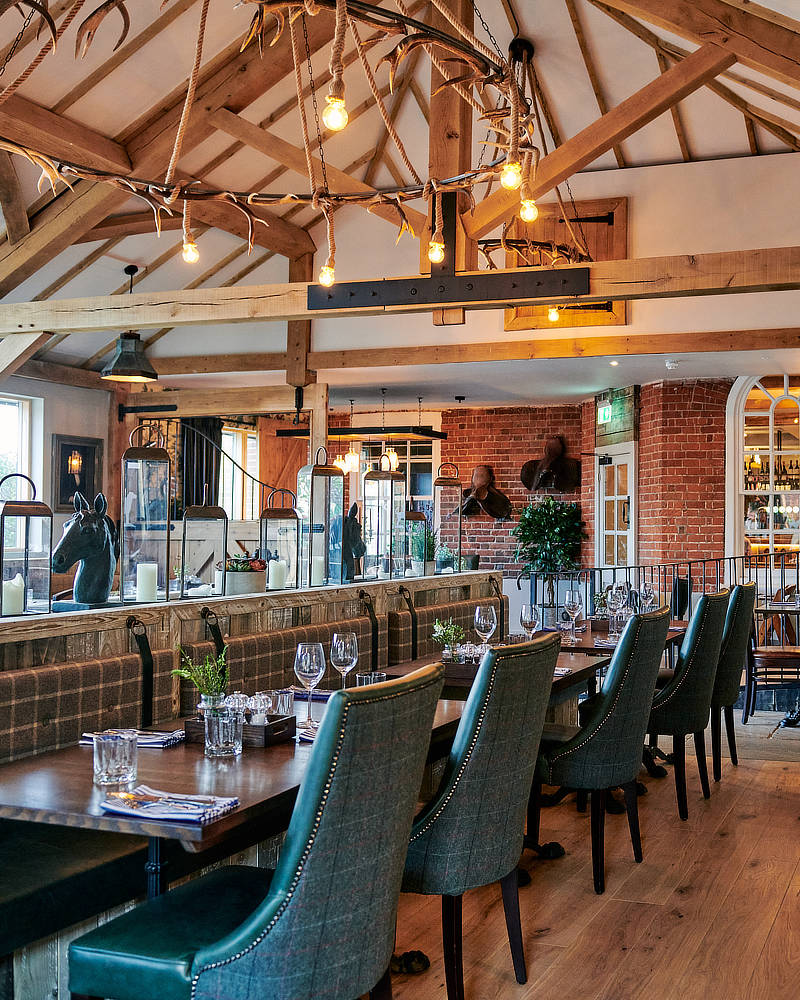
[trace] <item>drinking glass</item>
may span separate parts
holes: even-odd
[[[356,686],[365,686],[385,682],[387,679],[387,674],[382,671],[376,671],[372,672],[356,673]]]
[[[609,638],[618,638],[621,633],[619,626],[618,618],[624,606],[627,599],[627,590],[624,584],[620,583],[615,583],[611,587],[608,593],[607,604],[610,612],[609,627]]]
[[[571,621],[571,628],[569,642],[574,645],[577,641],[576,630],[575,632],[576,621],[583,610],[582,599],[580,590],[567,590],[565,595],[564,608]]]
[[[135,730],[119,730],[112,733],[95,733],[94,738],[94,750],[93,761],[94,783],[101,786],[127,784],[135,782],[137,777],[138,749],[138,738]]]
[[[319,724],[312,719],[312,692],[324,675],[326,668],[325,654],[321,643],[298,643],[294,664],[294,673],[307,692],[308,696],[307,717],[303,728],[310,730],[316,730]]]
[[[656,606],[656,595],[653,586],[651,582],[645,581],[640,588],[640,593],[641,607],[643,612],[648,612],[654,610]]]
[[[294,692],[290,689],[280,689],[267,692],[271,697],[274,715],[281,716],[290,716],[295,714],[294,709]]]
[[[523,604],[520,613],[520,625],[526,633],[529,640],[533,638],[534,633],[540,628],[540,613],[538,607],[534,604]]]
[[[477,634],[482,641],[481,648],[481,656],[488,648],[488,640],[497,628],[497,618],[495,609],[493,605],[478,605],[475,610],[474,619],[474,627]]]
[[[333,633],[331,644],[331,652],[330,656],[332,665],[342,674],[342,689],[346,687],[346,676],[357,664],[359,655],[357,637],[353,632]]]

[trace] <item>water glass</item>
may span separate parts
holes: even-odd
[[[295,714],[294,703],[294,692],[290,689],[281,689],[268,692],[272,699],[272,709],[274,714],[278,716],[290,716]]]
[[[649,612],[655,610],[657,601],[655,592],[651,582],[645,581],[640,588],[640,599],[642,612]]]
[[[128,784],[136,781],[138,760],[138,738],[135,730],[119,730],[112,733],[98,733],[94,735],[94,751],[93,760],[94,782],[98,786]]]
[[[571,626],[569,642],[574,645],[577,641],[575,629],[577,619],[580,615],[583,607],[581,594],[580,590],[575,589],[566,591],[564,605],[564,609],[570,618]]]
[[[626,603],[627,599],[627,589],[624,583],[614,583],[608,591],[607,605],[609,610],[609,638],[618,638],[621,632],[618,617]]]
[[[527,635],[528,639],[532,639],[534,634],[540,628],[540,613],[538,607],[534,604],[523,604],[520,613],[520,624]]]
[[[387,679],[387,673],[380,671],[374,671],[370,672],[356,673],[356,686],[365,686],[385,682]]]
[[[326,668],[325,654],[321,643],[298,643],[294,664],[294,671],[296,676],[308,693],[307,716],[303,727],[308,730],[316,730],[319,724],[312,719],[312,692],[324,675]]]
[[[357,637],[353,632],[333,633],[331,644],[331,664],[342,674],[342,689],[346,687],[346,676],[357,664],[359,655]]]
[[[493,634],[497,626],[497,617],[494,605],[478,605],[475,610],[474,621],[474,627],[477,634],[482,641],[482,653],[486,651],[488,640]]]
[[[206,708],[204,712],[205,736],[205,757],[220,758],[237,756],[242,754],[244,714],[223,704],[217,707]]]

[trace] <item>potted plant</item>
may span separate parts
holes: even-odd
[[[204,719],[205,739],[205,755],[211,757],[236,755],[237,733],[232,730],[238,729],[238,746],[241,750],[241,721],[225,706],[225,695],[229,680],[229,669],[226,661],[227,647],[223,648],[222,652],[214,656],[207,654],[201,663],[194,662],[179,645],[182,666],[173,670],[173,674],[190,681],[196,688],[200,697],[198,710]]]
[[[246,552],[241,555],[226,558],[225,591],[226,596],[260,593],[266,591],[266,561],[257,555],[251,556]],[[219,562],[216,567],[218,576],[221,581],[223,563]]]
[[[555,591],[553,575],[578,569],[580,562],[580,552],[582,540],[587,537],[579,507],[576,503],[559,500],[553,497],[545,497],[537,502],[533,502],[520,513],[519,521],[511,532],[516,539],[515,561],[523,563],[522,575],[546,574],[545,625],[551,626],[555,623],[556,610]]]
[[[464,631],[462,627],[454,622],[451,616],[447,621],[435,620],[432,635],[432,639],[443,646],[442,657],[443,661],[455,659],[457,646],[464,640]]]
[[[449,547],[444,543],[440,543],[436,549],[435,559],[436,563],[435,570],[438,575],[444,572],[453,572],[455,561],[455,555]]]
[[[430,575],[435,557],[436,547],[436,535],[426,523],[413,530],[411,541],[411,564],[414,575],[419,576]]]

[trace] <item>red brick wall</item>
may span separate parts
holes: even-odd
[[[577,459],[585,448],[582,426],[582,406],[578,404],[557,406],[443,410],[441,427],[449,436],[441,445],[442,461],[454,462],[459,468],[461,480],[468,487],[475,465],[486,463],[494,468],[498,488],[509,496],[513,507],[513,519],[505,522],[496,521],[484,515],[464,520],[463,550],[465,554],[479,553],[481,567],[502,569],[513,574],[515,541],[511,534],[520,510],[529,503],[529,495],[519,479],[520,469],[526,460],[542,458],[545,439],[558,433],[565,437],[569,454]],[[567,497],[580,501],[580,493]],[[585,552],[590,553],[589,543],[584,543]],[[591,485],[591,470],[587,479]]]
[[[639,478],[638,560],[642,563],[718,557],[724,554],[725,464],[725,410],[731,379],[652,383],[642,387],[638,460]]]

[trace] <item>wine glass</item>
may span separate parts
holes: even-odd
[[[618,617],[626,602],[627,598],[627,593],[625,585],[621,583],[614,583],[611,587],[608,593],[607,604],[610,613],[609,626],[609,638],[619,637],[620,633],[618,626]]]
[[[656,595],[651,581],[645,581],[640,588],[640,593],[641,607],[643,612],[648,612],[654,610],[656,606]]]
[[[534,604],[523,604],[520,613],[520,625],[526,633],[529,640],[533,638],[534,633],[540,628],[540,613],[538,607]]]
[[[577,619],[581,614],[583,607],[580,589],[566,590],[564,605],[564,609],[569,616],[571,621],[571,628],[569,641],[573,645],[577,643],[577,638],[575,628]]]
[[[294,664],[294,671],[296,676],[308,693],[308,706],[307,717],[303,728],[313,731],[317,729],[319,724],[312,719],[312,692],[324,675],[326,667],[325,654],[321,643],[298,643]]]
[[[331,664],[342,674],[342,690],[346,685],[346,676],[357,664],[359,655],[357,637],[353,632],[333,633],[331,644]]]
[[[477,634],[482,641],[481,648],[481,654],[485,653],[488,648],[488,640],[495,631],[497,626],[497,618],[495,609],[493,605],[478,605],[475,610],[474,619],[474,627]]]

